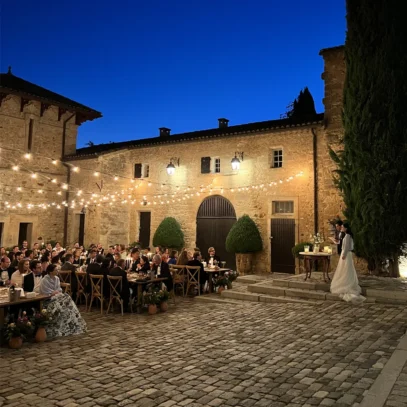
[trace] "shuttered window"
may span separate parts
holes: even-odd
[[[206,174],[211,172],[211,157],[202,157],[201,160],[201,172],[202,174]]]
[[[142,178],[142,165],[141,163],[137,163],[136,165],[135,163],[134,170],[134,178]]]

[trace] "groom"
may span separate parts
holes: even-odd
[[[335,228],[336,228],[335,233],[335,243],[337,246],[337,251],[339,256],[341,255],[342,251],[342,246],[343,240],[345,236],[345,232],[342,231],[343,222],[340,220],[339,219],[336,223]]]

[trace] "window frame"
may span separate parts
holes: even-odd
[[[276,169],[277,168],[283,168],[284,164],[284,150],[282,147],[279,147],[271,149],[270,160],[270,168]],[[277,164],[275,163],[279,164],[281,165],[275,165]]]
[[[293,200],[273,200],[272,203],[272,215],[294,215],[295,209],[295,205]],[[283,211],[278,211],[276,210],[278,205],[282,205],[281,204],[285,206]],[[286,210],[287,206],[289,211]]]

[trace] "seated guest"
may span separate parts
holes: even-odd
[[[74,250],[72,261],[72,264],[81,266],[81,250],[78,248]]]
[[[205,288],[205,284],[208,280],[208,276],[204,269],[202,262],[202,257],[200,252],[196,251],[193,255],[193,260],[190,260],[187,265],[190,266],[199,266],[200,268],[200,273],[199,275],[201,288],[201,292],[203,293]]]
[[[40,262],[36,260],[35,260],[31,262],[30,263],[30,272],[24,276],[23,287],[25,292],[34,292],[39,293],[40,284],[42,280],[42,267]]]
[[[57,275],[58,272],[55,264],[51,264],[47,268],[45,277],[41,280],[39,292],[44,295],[53,297],[45,303],[45,307],[52,319],[46,327],[47,336],[51,338],[61,336],[65,336],[83,333],[87,331],[86,324],[74,302],[68,294],[63,293],[60,285],[60,281]]]
[[[96,259],[97,253],[98,252],[94,249],[93,248],[90,252],[88,259],[86,261],[86,265],[88,265],[94,263]]]
[[[88,282],[87,292],[91,292],[91,285],[90,274],[97,275],[101,275],[101,266],[104,259],[103,255],[98,255],[95,257],[95,261],[89,264],[86,270],[87,274],[88,274],[87,278]]]
[[[110,259],[112,261],[114,260],[114,256],[115,250],[114,246],[109,246],[108,248],[108,252],[105,257]]]
[[[18,264],[18,270],[13,273],[11,277],[11,283],[17,287],[23,288],[23,284],[24,276],[29,273],[30,269],[29,268],[29,261],[27,260],[20,260]]]
[[[153,253],[151,253],[150,247],[146,247],[148,248],[145,248],[143,252],[144,252],[144,255],[149,259],[147,260],[151,261]]]
[[[120,292],[120,286],[119,284],[118,291],[123,301],[123,308],[124,312],[128,312],[129,311],[130,289],[129,283],[127,278],[127,274],[125,270],[124,269],[125,265],[125,261],[124,259],[120,259],[117,263],[116,267],[109,271],[109,275],[114,276],[121,276],[122,278],[122,288]],[[109,291],[110,289],[110,283],[109,285]]]
[[[11,264],[11,268],[13,269],[13,272],[17,270],[18,269],[18,265],[21,259],[22,261],[23,259],[23,253],[20,251],[19,251],[14,254],[14,259]]]
[[[97,243],[99,244],[96,247],[97,253],[101,255],[104,255],[104,250],[101,243]]]
[[[61,271],[69,271],[71,272],[71,276],[70,280],[72,297],[75,301],[76,297],[77,289],[76,267],[72,262],[73,258],[73,254],[66,254],[65,257],[65,263],[61,266]]]
[[[188,261],[189,261],[187,249],[183,249],[180,254],[180,256],[179,256],[176,264],[179,265],[187,265]]]
[[[214,265],[215,260],[218,264],[220,264],[221,261],[219,256],[216,255],[216,253],[215,248],[211,247],[208,250],[208,255],[206,259],[208,266]]]
[[[131,251],[131,255],[130,262],[129,262],[127,270],[132,270],[130,271],[136,272],[137,270],[137,266],[140,262],[140,256],[139,249],[135,248],[134,247]]]
[[[161,256],[157,254],[153,256],[153,261],[152,270],[154,270],[157,276],[161,277],[162,278],[167,278],[167,279],[164,283],[166,286],[168,291],[172,291],[173,287],[173,281],[172,276],[170,272],[168,263],[164,262],[161,257]]]
[[[102,261],[101,266],[99,271],[99,275],[103,275],[104,276],[103,283],[103,294],[105,298],[109,298],[110,294],[110,286],[107,277],[111,268],[111,259],[106,256]]]
[[[7,280],[10,280],[12,275],[14,271],[11,267],[11,262],[9,257],[5,255],[4,254],[1,258],[0,269],[0,278],[2,272],[6,272],[8,273],[8,277]]]
[[[176,250],[172,250],[170,255],[169,258],[168,263],[169,265],[173,265],[177,264],[177,252]]]
[[[148,273],[148,272],[150,269],[150,264],[148,259],[147,256],[143,255],[144,256],[141,256],[139,264],[137,266],[137,272],[140,273]]]

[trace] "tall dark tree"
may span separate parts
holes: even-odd
[[[299,95],[289,106],[286,115],[287,118],[299,119],[300,120],[314,117],[316,115],[315,104],[312,95],[307,87],[305,87],[304,90],[301,90]]]
[[[407,83],[406,79],[407,65],[407,27],[404,17],[402,3],[398,0],[347,0],[347,33],[345,49],[346,66],[347,70],[344,91],[343,118],[344,130],[343,151],[331,154],[338,165],[337,184],[342,192],[346,207],[345,216],[350,222],[354,232],[355,250],[358,255],[366,259],[370,270],[378,271],[383,261],[391,259],[390,275],[398,277],[398,259],[402,252],[402,246],[407,240]]]

